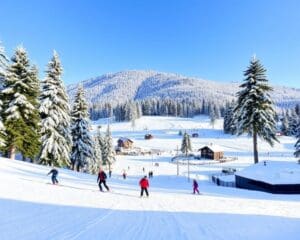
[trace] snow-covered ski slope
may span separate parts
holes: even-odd
[[[21,239],[31,240],[66,239],[164,239],[260,239],[299,239],[300,211],[300,195],[278,195],[232,188],[218,187],[210,181],[211,174],[219,171],[224,166],[243,168],[252,163],[251,146],[251,139],[245,136],[237,138],[232,136],[224,135],[220,129],[221,121],[213,129],[206,118],[185,119],[161,117],[144,117],[136,121],[134,132],[130,127],[130,123],[112,123],[111,127],[115,140],[121,136],[130,137],[137,146],[165,150],[161,155],[149,156],[118,156],[117,161],[113,168],[112,178],[108,179],[108,184],[112,191],[100,193],[96,183],[96,176],[59,169],[59,186],[50,185],[50,177],[46,175],[51,168],[22,162],[0,158],[0,239],[8,240]],[[176,176],[176,164],[169,163],[177,144],[180,148],[181,137],[176,134],[179,129],[200,133],[198,138],[191,141],[195,150],[203,144],[213,142],[225,149],[225,155],[239,156],[237,161],[221,164],[191,166],[191,177],[198,179],[201,195],[192,195],[192,183],[187,181],[187,166],[180,165],[180,175]],[[281,142],[272,149],[267,144],[260,142],[260,160],[296,161],[292,156],[294,139],[282,136]],[[150,180],[150,197],[139,198],[138,181],[149,170],[154,170],[154,178]],[[143,140],[145,132],[153,134],[155,139]],[[129,176],[126,180],[121,178],[124,168]],[[160,163],[157,168],[153,163]],[[141,170],[145,167],[145,173]]]

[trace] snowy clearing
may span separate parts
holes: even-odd
[[[0,239],[10,240],[17,239],[41,240],[46,239],[199,239],[263,239],[298,239],[300,219],[300,195],[276,195],[263,192],[216,186],[210,179],[212,174],[220,172],[224,166],[241,169],[253,163],[251,139],[245,136],[239,138],[221,133],[221,121],[212,128],[207,118],[201,116],[193,119],[188,119],[161,117],[144,117],[136,121],[136,128],[132,130],[129,123],[112,123],[111,128],[115,142],[120,137],[130,137],[136,146],[165,150],[161,155],[129,156],[118,156],[117,161],[113,168],[113,175],[107,182],[113,191],[100,193],[94,176],[63,169],[59,169],[58,179],[61,185],[53,186],[47,174],[51,168],[22,162],[0,158]],[[239,157],[236,161],[221,164],[190,166],[191,177],[198,179],[200,195],[192,195],[192,183],[187,181],[187,165],[179,165],[179,176],[176,176],[177,165],[169,162],[182,142],[178,133],[179,129],[199,133],[199,138],[192,138],[194,153],[201,146],[212,142],[222,147],[226,156]],[[260,160],[295,161],[292,156],[295,139],[282,136],[273,149],[265,143],[259,141]],[[154,178],[150,180],[150,198],[140,198],[138,180],[150,170],[154,170]],[[154,134],[154,139],[144,140],[145,133]],[[124,180],[121,175],[124,169],[129,176]],[[159,163],[158,167],[153,163]]]

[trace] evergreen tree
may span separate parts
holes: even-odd
[[[4,78],[5,78],[8,65],[9,60],[8,59],[5,53],[4,47],[1,45],[1,41],[0,44],[0,88],[1,90],[3,86]]]
[[[94,139],[93,153],[93,157],[89,163],[89,172],[92,174],[97,174],[102,165],[102,152],[101,148],[99,144],[99,141],[98,136],[95,136]]]
[[[4,150],[5,152],[5,145],[6,147],[5,138],[6,134],[5,133],[5,128],[3,124],[2,117],[0,117],[0,150]],[[3,103],[1,99],[0,102],[0,112],[2,116],[3,107]]]
[[[83,168],[88,164],[88,159],[92,159],[93,155],[93,142],[90,134],[89,127],[88,116],[89,118],[88,111],[88,106],[85,99],[84,92],[83,88],[80,86],[76,95],[71,114],[72,121],[71,122],[72,147],[71,154],[71,159],[72,169],[78,171]]]
[[[0,90],[2,90],[6,75],[7,71],[8,63],[8,58],[6,57],[4,48],[1,44],[1,41],[0,44]],[[1,112],[0,121],[0,149],[2,149],[5,145],[5,129],[3,123],[2,114],[3,108],[3,104],[1,94],[0,92],[0,114]]]
[[[20,152],[24,160],[27,157],[34,159],[38,152],[40,144],[38,131],[39,129],[39,124],[38,103],[37,98],[39,94],[38,83],[38,79],[36,69],[32,69],[24,47],[18,47],[15,52],[14,56],[12,57],[10,66],[8,67],[1,94],[1,98],[3,105],[2,116],[5,129],[5,136],[6,146],[4,151],[8,154],[11,159],[15,159],[15,153]]]
[[[115,163],[115,153],[110,130],[110,126],[108,125],[105,138],[105,143],[103,151],[103,165],[108,165],[109,169],[110,171],[111,169],[111,165],[114,161]]]
[[[188,154],[188,152],[192,151],[191,140],[190,141],[190,136],[185,132],[182,139],[181,150],[181,152],[187,156]]]
[[[300,104],[296,104],[295,109],[296,114],[300,117]]]
[[[29,141],[24,142],[24,147],[26,150],[26,154],[23,155],[28,156],[32,159],[30,160],[33,161],[33,156],[37,156],[40,150],[41,143],[40,142],[40,134],[41,124],[40,126],[41,120],[39,110],[40,102],[39,104],[40,90],[40,81],[38,75],[38,69],[36,65],[32,66],[30,70],[31,78],[28,79],[28,84],[29,88],[28,93],[27,91],[29,101],[31,102],[34,107],[32,111],[28,113],[28,119],[30,119],[30,121],[26,124],[31,127],[32,131],[32,135]]]
[[[232,115],[232,107],[231,109],[229,103],[227,103],[226,106],[224,117],[223,126],[223,130],[225,134],[230,133],[230,123]]]
[[[288,136],[296,136],[297,132],[298,122],[299,122],[299,118],[295,111],[295,109],[293,109],[292,108],[291,113],[288,118]]]
[[[244,83],[240,85],[241,90],[237,94],[238,100],[234,111],[235,113],[235,118],[237,125],[237,134],[247,133],[253,136],[254,163],[258,163],[258,159],[257,138],[259,137],[263,139],[273,147],[274,141],[278,141],[276,137],[276,123],[274,119],[275,113],[269,93],[272,89],[267,83],[268,81],[265,75],[266,71],[257,59],[253,58],[250,63],[250,65],[244,74],[245,78]]]
[[[210,105],[209,118],[210,116],[210,122],[213,128],[214,128],[215,123],[217,119],[216,112],[214,109],[214,105]]]
[[[289,124],[287,115],[284,115],[281,120],[281,131],[283,135],[288,136],[289,134]]]
[[[300,157],[300,124],[299,122],[297,129],[297,134],[296,138],[297,136],[297,141],[295,145],[295,151],[294,153],[295,157]]]
[[[104,154],[106,146],[106,141],[104,136],[103,138],[103,134],[102,136],[100,129],[101,129],[101,127],[99,124],[97,131],[97,136],[96,136],[101,152],[101,164],[103,164],[103,159],[105,158]]]
[[[51,60],[48,64],[48,68],[46,72],[46,76],[41,85],[42,89],[40,99],[40,113],[42,121],[41,138],[42,145],[40,155],[40,161],[42,164],[54,166],[70,166],[70,152],[72,140],[71,141],[70,126],[70,108],[67,95],[61,79],[62,69],[58,54],[55,51]]]

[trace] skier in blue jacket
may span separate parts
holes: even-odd
[[[58,184],[58,182],[57,178],[56,178],[58,174],[58,169],[57,171],[54,167],[47,175],[52,174],[51,178],[52,182],[54,185],[57,184]]]

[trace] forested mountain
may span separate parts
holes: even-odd
[[[242,80],[237,83],[223,83],[189,77],[171,73],[166,73],[151,71],[122,71],[117,73],[103,75],[99,77],[93,78],[82,82],[84,88],[86,92],[87,101],[92,105],[96,105],[100,104],[109,103],[113,106],[117,104],[122,104],[131,100],[143,100],[149,98],[164,99],[168,98],[177,100],[200,101],[204,100],[208,102],[213,102],[217,104],[223,104],[227,101],[231,101],[234,97]],[[274,90],[271,94],[272,98],[277,106],[282,107],[290,107],[300,102],[300,89],[278,86],[274,86]],[[67,88],[70,98],[73,99],[78,88],[78,84],[69,85]]]

